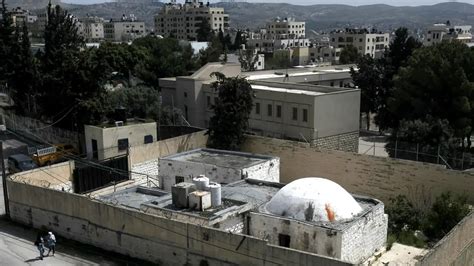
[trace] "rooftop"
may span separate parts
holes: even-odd
[[[164,157],[159,160],[167,160],[188,162],[201,163],[205,164],[214,165],[227,168],[244,168],[258,164],[275,158],[276,157],[239,152],[227,151],[211,149],[198,149],[190,151],[165,157]]]

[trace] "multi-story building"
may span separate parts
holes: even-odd
[[[165,37],[174,37],[181,40],[197,40],[197,32],[200,27],[203,20],[208,20],[211,30],[216,33],[220,31],[226,32],[229,28],[229,15],[224,13],[224,8],[210,6],[209,2],[205,5],[197,0],[188,0],[183,4],[177,4],[175,0],[173,0],[164,6],[155,18],[155,34],[161,35]]]
[[[330,45],[337,48],[343,48],[349,46],[354,46],[358,50],[360,54],[365,55],[369,55],[375,58],[378,58],[382,56],[384,51],[388,48],[390,35],[387,33],[379,32],[374,29],[370,31],[367,29],[346,29],[342,31],[335,31],[330,33]]]
[[[121,20],[111,20],[104,23],[104,37],[106,41],[113,42],[127,42],[133,40],[137,38],[144,37],[146,33],[145,23],[142,21],[138,21],[132,14],[127,18],[124,14]]]
[[[339,60],[340,54],[343,48],[337,48],[330,46],[318,46],[316,47],[297,47],[292,49],[293,52],[291,54],[292,65],[309,65],[317,63],[323,63],[338,64]]]
[[[103,18],[95,17],[83,17],[85,18],[80,18],[78,21],[78,29],[80,35],[83,36],[86,41],[99,41],[104,39],[104,20]]]
[[[13,9],[10,13],[11,17],[12,17],[13,25],[21,27],[24,23],[30,24],[35,22],[38,18],[37,16],[32,14],[27,10],[20,8],[22,7],[18,7]]]
[[[228,77],[245,76],[251,83],[256,96],[249,121],[250,131],[255,134],[279,138],[307,141],[321,147],[351,151],[358,151],[360,95],[360,90],[348,88],[344,86],[352,81],[349,70],[349,66],[291,69],[287,70],[259,71],[241,73],[240,64],[231,64],[211,63],[206,65],[189,77],[162,78],[160,82],[164,105],[171,104],[183,111],[185,118],[191,125],[199,127],[208,127],[210,119],[213,115],[211,107],[215,102],[217,95],[211,84],[216,80],[209,75],[214,72],[220,72]]]
[[[291,49],[297,47],[310,47],[310,41],[305,36],[305,22],[297,22],[291,18],[286,18],[282,20],[278,18],[273,21],[266,24],[266,27],[258,32],[251,32],[247,41],[247,46],[252,49],[255,49],[262,52],[268,52],[270,53],[280,49]]]
[[[435,24],[427,29],[424,41],[424,45],[428,46],[436,44],[441,42],[444,40],[456,40],[465,43],[472,43],[472,36],[471,30],[472,26],[468,25],[454,26],[453,27],[449,21],[445,24]]]

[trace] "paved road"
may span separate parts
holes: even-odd
[[[1,177],[0,180],[0,265],[59,265],[149,265],[148,263],[110,252],[105,251],[88,245],[84,245],[74,241],[58,238],[58,242],[55,256],[44,257],[44,260],[39,260],[39,253],[37,249],[33,244],[38,231],[6,220],[4,218],[3,188],[1,185]]]

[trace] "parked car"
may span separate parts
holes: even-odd
[[[8,169],[10,173],[15,173],[30,170],[36,168],[37,168],[37,166],[33,160],[29,157],[27,155],[21,154],[16,154],[8,157]]]

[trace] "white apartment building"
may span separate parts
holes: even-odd
[[[131,41],[138,38],[143,37],[146,35],[145,23],[141,21],[136,20],[136,18],[131,14],[129,18],[124,15],[121,20],[111,20],[104,23],[104,37],[106,41],[113,42],[126,42]]]
[[[267,23],[265,29],[262,29],[258,32],[251,32],[247,41],[247,46],[252,49],[255,49],[261,52],[266,52],[270,53],[280,49],[291,49],[297,47],[310,47],[310,41],[305,36],[305,22],[298,22],[291,18],[286,18],[282,20],[278,18],[271,22]]]
[[[221,31],[226,32],[229,28],[229,15],[224,13],[224,8],[214,7],[210,6],[209,2],[205,5],[197,0],[188,0],[183,4],[177,4],[175,0],[172,0],[171,2],[165,5],[155,17],[155,34],[167,37],[171,36],[181,40],[197,40],[197,32],[203,20],[208,20],[211,28],[215,33]]]
[[[21,8],[21,7],[17,7],[11,10],[10,13],[13,23],[14,26],[23,27],[21,26],[25,23],[30,24],[35,22],[38,20],[38,16],[32,14],[27,10]]]
[[[231,64],[211,63],[206,65],[192,75],[186,77],[160,78],[160,86],[162,90],[163,104],[168,105],[172,104],[183,111],[185,118],[191,125],[199,127],[208,127],[210,119],[213,115],[211,107],[215,102],[217,95],[211,84],[216,80],[210,74],[217,71],[229,77],[238,76],[245,76],[250,81],[255,92],[254,107],[249,120],[250,132],[259,135],[304,141],[321,147],[351,151],[358,151],[360,95],[360,90],[343,87],[351,81],[349,66],[331,67],[323,67],[307,69],[293,69],[277,71],[259,71],[242,73],[239,64]]]
[[[78,28],[79,33],[85,40],[90,42],[99,41],[104,39],[104,20],[103,18],[95,17],[84,17],[86,18],[82,18],[78,19]]]
[[[335,31],[330,33],[330,45],[337,48],[343,48],[351,45],[358,49],[360,54],[365,55],[369,55],[374,58],[378,58],[382,56],[385,49],[387,49],[390,42],[389,37],[390,37],[389,33],[384,33],[373,30],[370,31],[366,29],[346,29],[343,31]]]
[[[427,29],[424,40],[424,46],[430,46],[441,42],[444,40],[455,40],[460,41],[464,43],[472,43],[472,31],[471,33],[472,26],[469,25],[453,26],[448,22],[445,24],[435,24]]]

